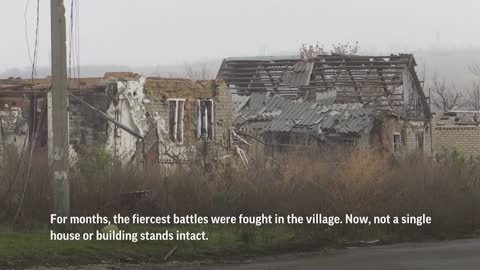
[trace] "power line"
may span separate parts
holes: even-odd
[[[28,52],[28,56],[31,64],[33,64],[33,61],[31,53],[29,39],[28,30],[28,26],[27,15],[30,3],[30,0],[27,0],[27,1],[24,13],[24,29],[26,41],[27,48]]]
[[[32,60],[29,41],[28,35],[27,18],[27,12],[30,4],[30,0],[27,0],[25,11],[25,23],[27,46],[29,58],[31,62],[32,67],[31,78],[31,89],[33,92],[34,99],[33,97],[33,118],[32,122],[33,132],[32,131],[33,137],[32,142],[30,146],[30,154],[22,192],[19,205],[16,212],[11,224],[15,223],[19,215],[22,208],[31,172],[32,162],[33,155],[39,131],[36,125],[37,111],[37,98],[36,91],[34,87],[34,80],[38,71],[36,71],[38,59],[40,24],[40,0],[37,0],[36,15],[35,40],[34,46],[33,59]],[[26,144],[25,142],[29,136],[28,136],[31,132],[30,125],[24,142],[20,163],[22,162],[24,149]],[[19,169],[20,165],[16,168]]]
[[[80,75],[79,52],[79,0],[70,0],[70,18],[68,46],[69,50],[69,60],[68,58],[69,66],[68,68],[69,72],[69,77],[72,82],[74,82],[75,87],[80,88]],[[68,132],[68,124],[65,128],[65,132],[66,136],[62,147],[64,152],[69,153]]]
[[[81,66],[80,59],[80,4],[79,0],[75,0],[76,2],[76,13],[77,11],[76,18],[76,25],[77,29],[76,34],[77,55],[77,62],[78,76],[76,76],[80,79],[81,74],[80,73]]]
[[[68,60],[68,66],[69,78],[72,78],[72,69],[74,69],[73,64],[72,66],[73,59],[72,52],[73,54],[72,46],[73,42],[72,44],[73,26],[74,28],[73,20],[74,0],[71,0],[70,5],[70,17],[69,36],[68,47],[69,51]]]
[[[70,5],[70,14],[69,37],[68,43],[69,53],[69,77],[77,81],[77,84],[79,84],[80,74],[80,39],[79,26],[80,28],[79,19],[79,0],[71,0]]]

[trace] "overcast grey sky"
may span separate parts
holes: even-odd
[[[301,44],[318,42],[327,45],[333,42],[358,41],[363,50],[374,53],[399,52],[408,52],[421,48],[444,47],[480,47],[480,0],[335,0],[180,0],[80,0],[80,64],[168,65],[216,59],[225,57],[266,54],[296,53]],[[0,69],[11,67],[23,67],[29,65],[24,29],[24,11],[27,0],[0,0]],[[50,25],[49,0],[40,0],[41,10],[39,65],[44,66],[49,64]],[[32,4],[27,17],[30,38],[33,43],[34,25],[34,0],[30,0]]]

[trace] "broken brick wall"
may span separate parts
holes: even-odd
[[[33,138],[34,124],[38,133],[36,140],[36,148],[46,147],[47,140],[46,135],[47,131],[46,126],[46,100],[44,96],[40,95],[33,96],[35,95],[17,94],[19,95],[4,96],[0,96],[0,144],[2,148],[7,145],[11,145],[20,151],[25,147],[27,138]],[[34,106],[35,102],[36,101],[36,107]]]
[[[233,119],[233,105],[228,87],[221,81],[194,81],[186,79],[171,79],[147,78],[145,85],[145,93],[150,102],[145,104],[147,112],[151,118],[155,113],[166,122],[165,126],[168,133],[169,128],[170,109],[168,99],[173,98],[178,98],[185,99],[184,120],[183,119],[184,132],[183,145],[188,146],[193,146],[198,148],[202,148],[204,144],[203,139],[197,137],[198,100],[213,99],[214,103],[215,135],[214,141],[209,143],[209,155],[218,156],[222,152],[229,147],[230,139],[229,133]]]
[[[70,145],[73,145],[74,149],[78,151],[83,147],[102,145],[106,144],[107,134],[107,121],[82,103],[74,99],[70,98],[69,103],[69,135]],[[108,97],[100,93],[97,95],[92,95],[78,96],[96,108],[106,112],[109,101]]]

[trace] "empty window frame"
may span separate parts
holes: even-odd
[[[344,140],[343,138],[343,143],[346,147],[350,148],[354,148],[356,147],[358,143],[356,139],[346,138]]]
[[[119,138],[121,137],[122,129],[119,128],[118,125],[114,124],[114,136],[115,138]],[[115,119],[117,122],[121,122],[120,115],[120,109],[115,109],[114,114]]]
[[[401,137],[400,133],[394,133],[393,136],[393,154],[397,156],[400,155],[401,147]]]
[[[178,144],[183,144],[184,132],[184,113],[185,103],[186,99],[182,99],[174,98],[176,99],[168,99],[169,107],[169,134],[171,140]]]
[[[423,131],[419,131],[415,133],[415,138],[417,150],[422,151],[424,150],[424,133]]]
[[[198,107],[197,112],[198,110],[197,129],[197,136],[199,139],[203,138],[208,140],[213,141],[215,137],[215,128],[214,107],[214,103],[212,99],[207,99],[203,100],[198,100]]]

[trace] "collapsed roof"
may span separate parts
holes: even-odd
[[[250,96],[248,101],[237,113],[237,118],[234,124],[240,129],[244,129],[255,130],[261,133],[270,132],[293,132],[310,133],[314,135],[320,135],[326,133],[331,134],[347,134],[358,133],[366,129],[370,128],[373,124],[375,110],[372,108],[364,108],[361,104],[357,103],[324,105],[314,102],[301,102],[289,100],[276,95],[271,96],[267,94],[254,93]],[[233,95],[234,101],[244,97],[237,95]]]
[[[427,99],[423,91],[422,86],[415,71],[416,62],[412,54],[401,54],[388,56],[326,55],[319,55],[311,59],[303,59],[299,56],[226,58],[223,62],[218,74],[218,77],[223,79],[234,93],[240,95],[250,95],[254,93],[264,93],[269,92],[290,99],[314,100],[319,101],[328,93],[334,93],[333,103],[359,103],[372,107],[388,108],[406,116],[418,118],[429,118],[430,112]]]

